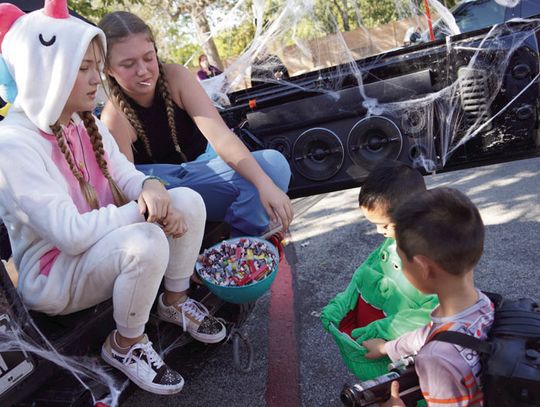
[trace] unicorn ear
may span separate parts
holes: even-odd
[[[17,19],[25,14],[24,12],[14,5],[9,3],[2,3],[0,6],[0,47],[1,47],[5,34],[8,32],[12,25]]]
[[[17,95],[17,89],[16,84],[8,69],[4,59],[0,54],[0,96],[4,101],[12,103]]]

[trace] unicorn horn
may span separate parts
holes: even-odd
[[[69,16],[67,2],[67,0],[45,0],[44,9],[44,14],[50,17],[60,19],[68,18]]]

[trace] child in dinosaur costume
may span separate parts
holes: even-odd
[[[395,161],[384,161],[373,169],[360,190],[359,205],[366,218],[377,227],[377,232],[383,234],[386,239],[355,272],[347,288],[332,299],[322,310],[321,317],[324,328],[332,334],[350,371],[363,381],[387,373],[388,358],[373,360],[365,359],[364,355],[368,351],[360,344],[365,340],[373,338],[382,338],[392,340],[429,322],[430,311],[438,304],[435,296],[422,294],[410,284],[401,271],[401,262],[397,254],[394,236],[394,225],[390,217],[393,209],[416,193],[426,189],[423,177],[419,172],[403,163]]]

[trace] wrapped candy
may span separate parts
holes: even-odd
[[[202,278],[214,284],[221,286],[245,286],[264,279],[270,275],[273,270],[277,268],[278,259],[271,247],[271,244],[259,239],[254,239],[246,237],[233,240],[234,241],[224,241],[219,244],[207,249],[199,256],[197,266],[197,272]]]

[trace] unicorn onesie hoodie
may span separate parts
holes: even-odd
[[[97,163],[90,139],[79,115],[74,114],[70,125],[63,130],[65,140],[75,161],[86,178],[95,188],[101,207],[91,211],[83,196],[78,183],[57,143],[51,127],[59,118],[73,88],[83,56],[92,40],[96,37],[105,49],[105,37],[100,29],[68,15],[65,3],[63,9],[56,7],[58,2],[48,1],[43,9],[26,14],[13,5],[5,3],[0,6],[0,43],[5,75],[12,76],[17,93],[8,115],[0,124],[0,215],[8,231],[13,253],[14,262],[19,272],[18,291],[29,308],[52,314],[66,313],[94,304],[68,304],[70,295],[65,294],[75,287],[73,270],[53,270],[59,253],[75,256],[81,255],[106,235],[124,226],[145,221],[135,201],[141,192],[145,175],[138,171],[120,152],[114,140],[104,125],[95,119],[102,138],[105,159],[112,177],[130,202],[120,207],[114,205],[109,186]]]

